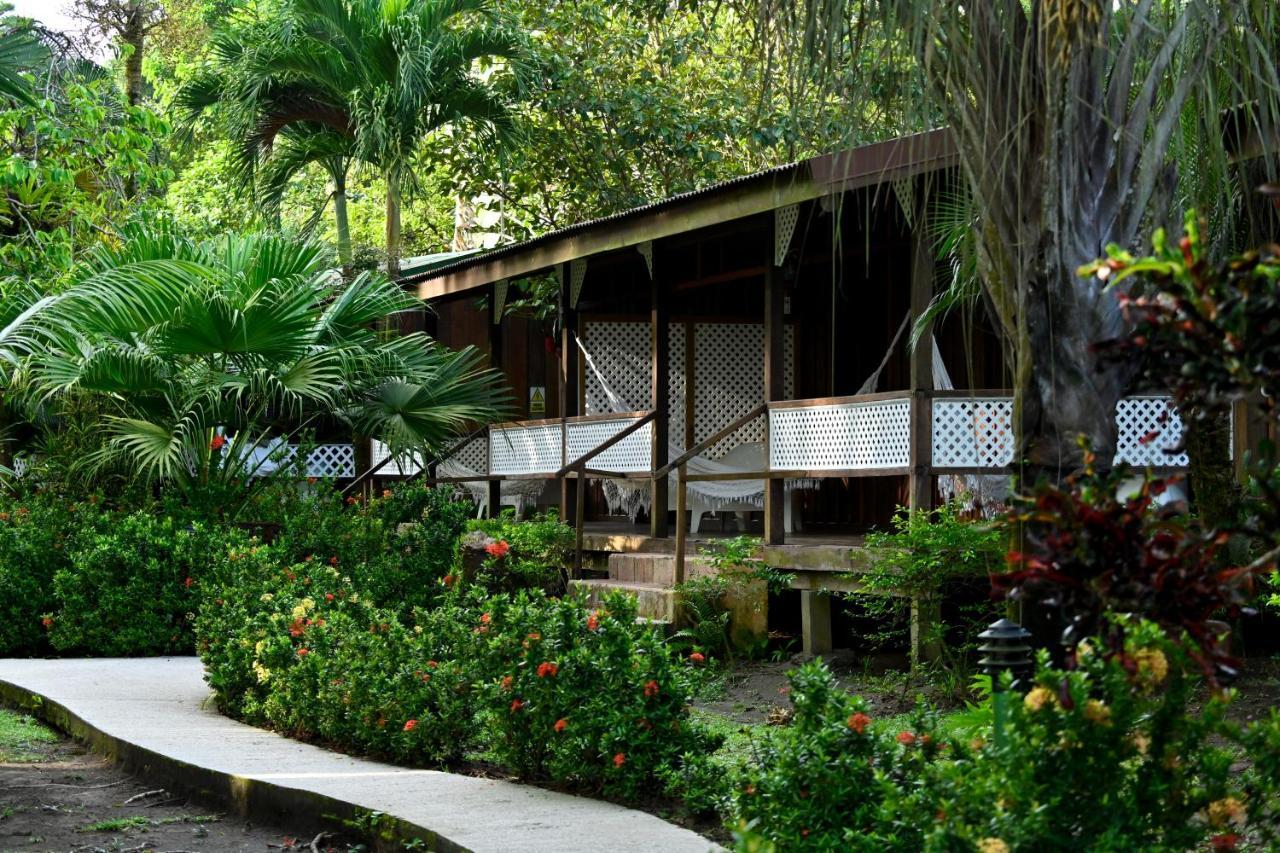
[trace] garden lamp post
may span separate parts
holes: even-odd
[[[1002,676],[1005,671],[1012,675],[1011,685],[1016,692],[1023,692],[1030,687],[1030,677],[1033,671],[1032,649],[1028,642],[1032,634],[1019,624],[1006,618],[1000,618],[978,636],[983,642],[978,651],[984,655],[979,661],[980,668],[992,678],[993,729],[997,745],[1003,742],[1008,697],[1004,688]]]

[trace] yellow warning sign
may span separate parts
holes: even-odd
[[[531,386],[529,390],[529,402],[528,411],[530,415],[544,415],[546,412],[546,391],[545,386]]]

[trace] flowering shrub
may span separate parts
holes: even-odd
[[[476,669],[493,755],[526,778],[555,780],[625,798],[654,788],[660,770],[679,765],[685,751],[707,751],[708,739],[695,728],[688,715],[689,689],[684,667],[672,659],[661,637],[648,627],[636,624],[635,599],[617,593],[606,599],[603,609],[593,612],[578,598],[555,599],[533,590],[476,602],[483,609],[472,623],[478,658]]]
[[[493,540],[485,549],[487,558],[474,574],[472,580],[492,592],[510,592],[521,589],[542,589],[551,594],[562,594],[567,585],[567,568],[571,563],[574,540],[573,529],[550,515],[518,523],[510,512],[505,512],[497,519],[472,521],[468,528],[484,534]]]
[[[170,516],[156,517],[147,511],[113,518],[111,524],[92,534],[82,534],[66,565],[54,572],[52,586],[56,610],[50,617],[49,638],[54,648],[109,656],[190,653],[194,641],[190,622],[196,603],[193,587],[206,577],[206,566],[229,548],[245,543],[245,534],[237,529],[198,522],[186,524]]]

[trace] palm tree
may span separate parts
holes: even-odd
[[[1101,464],[1110,464],[1115,444],[1113,408],[1134,375],[1134,365],[1100,364],[1091,345],[1120,333],[1123,322],[1114,296],[1076,272],[1112,244],[1132,245],[1143,231],[1177,217],[1180,206],[1193,202],[1216,211],[1224,234],[1242,211],[1242,193],[1228,184],[1237,181],[1246,151],[1262,157],[1274,175],[1280,126],[1280,8],[1271,0],[990,0],[974,3],[933,0],[765,0],[766,13],[803,31],[815,58],[827,63],[870,51],[914,64],[923,117],[941,115],[954,131],[966,193],[972,204],[974,258],[985,301],[1006,340],[1014,375],[1020,439],[1032,475],[1057,476],[1081,464],[1077,435],[1090,437]]]
[[[410,164],[424,137],[447,126],[487,133],[506,129],[511,121],[503,95],[475,72],[479,62],[503,59],[517,68],[522,54],[521,39],[504,24],[494,0],[288,0],[267,19],[249,17],[217,37],[211,73],[192,84],[183,101],[195,111],[215,102],[228,106],[234,140],[246,163],[266,160],[278,136],[290,130],[296,142],[322,129],[353,143],[348,155],[380,169],[387,185],[386,244],[389,276],[398,276],[401,237],[400,214],[403,193],[413,185]]]
[[[482,367],[483,358],[473,349],[452,352],[419,334],[389,338],[372,329],[389,315],[416,307],[416,301],[383,275],[363,273],[347,284],[326,270],[321,247],[274,237],[233,235],[200,245],[165,231],[132,230],[119,248],[100,248],[83,270],[80,280],[41,311],[38,321],[50,344],[28,349],[22,360],[28,399],[35,403],[61,395],[89,394],[105,406],[104,445],[89,465],[124,462],[149,478],[191,487],[215,480],[243,483],[279,438],[296,435],[329,417],[386,442],[394,453],[431,452],[468,424],[494,419],[504,412],[507,398],[499,375]]]

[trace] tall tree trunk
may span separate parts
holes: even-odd
[[[395,281],[400,274],[401,230],[401,189],[399,172],[393,168],[386,173],[386,239],[387,271],[388,277]]]
[[[352,252],[349,221],[348,217],[345,174],[334,174],[333,193],[338,256],[345,273],[349,271],[352,258]]]
[[[454,229],[451,247],[452,251],[463,251],[473,248],[471,241],[471,233],[476,226],[474,205],[464,195],[458,194],[455,198],[455,206]]]
[[[125,69],[125,93],[128,104],[133,108],[141,104],[143,92],[143,82],[142,69],[146,31],[145,11],[142,6],[143,0],[130,0],[124,26],[121,31],[121,40],[126,48]],[[137,178],[131,172],[126,179],[125,196],[129,198],[135,197],[137,190]]]
[[[1189,460],[1188,477],[1193,505],[1206,528],[1223,530],[1238,522],[1239,493],[1230,456],[1231,420],[1223,411],[1198,417],[1196,412],[1188,412],[1184,414],[1185,445]]]

